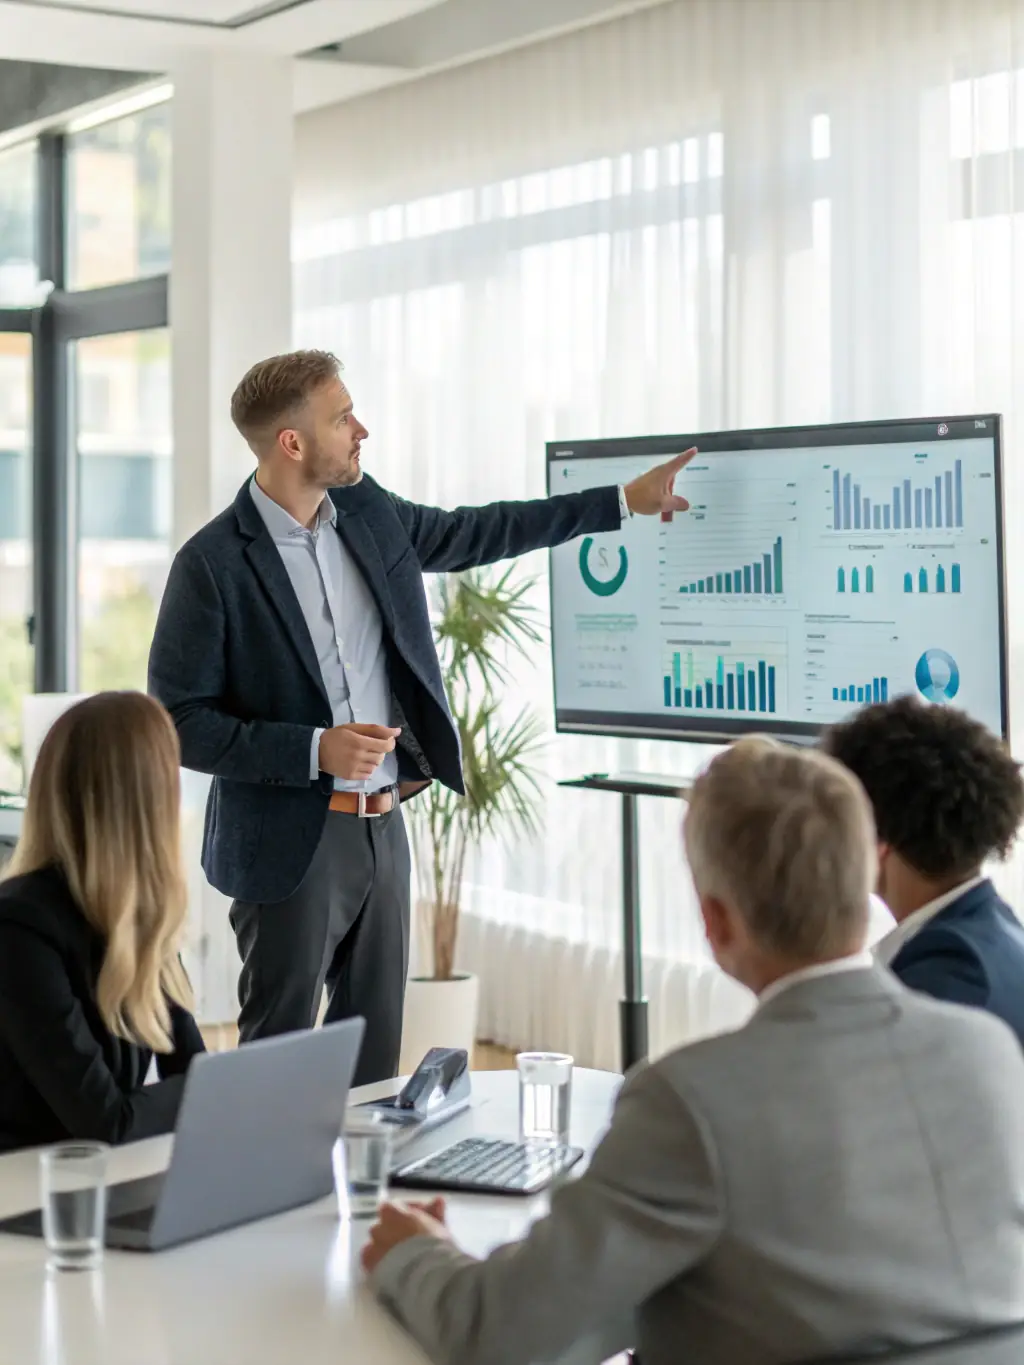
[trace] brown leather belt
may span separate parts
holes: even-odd
[[[378,817],[391,811],[398,803],[398,789],[393,786],[373,793],[346,791],[335,791],[330,798],[330,810],[355,815],[361,818],[369,818]]]

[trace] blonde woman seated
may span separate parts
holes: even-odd
[[[204,1048],[190,1009],[190,988],[178,953],[186,912],[186,889],[179,851],[179,750],[173,723],[158,702],[136,692],[98,694],[63,713],[46,736],[31,778],[22,837],[0,884],[0,1151],[72,1138],[124,1143],[173,1129],[189,1060]],[[143,1084],[155,1052],[160,1081]]]

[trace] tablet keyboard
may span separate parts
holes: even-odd
[[[484,1193],[531,1195],[544,1189],[578,1162],[583,1155],[582,1149],[535,1142],[520,1142],[475,1137],[464,1139],[440,1151],[398,1169],[390,1178],[393,1185],[413,1188]]]

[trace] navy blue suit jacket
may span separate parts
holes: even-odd
[[[944,908],[904,945],[890,964],[891,970],[907,986],[942,1000],[979,1007],[1004,1020],[1024,1045],[1024,929],[1012,911],[1000,898],[988,879]]]
[[[210,883],[227,895],[245,901],[277,902],[291,895],[306,873],[322,832],[334,780],[325,774],[311,783],[309,770],[313,731],[334,723],[314,649],[289,577],[246,483],[231,506],[200,530],[175,556],[162,600],[149,661],[149,691],[167,707],[178,729],[184,766],[214,776],[206,814],[202,863]],[[398,747],[400,780],[435,778],[456,791],[463,790],[458,736],[446,702],[421,573],[457,572],[564,542],[584,533],[615,530],[622,524],[617,489],[613,486],[544,499],[446,511],[404,501],[365,476],[358,485],[330,491],[338,511],[337,530],[362,573],[381,613],[396,723],[404,727]]]

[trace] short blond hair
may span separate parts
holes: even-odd
[[[837,762],[818,752],[790,748],[764,738],[753,737],[739,741],[714,760],[693,786],[684,828],[685,848],[698,895],[715,897],[740,914],[758,945],[787,959],[814,962],[862,948],[869,920],[869,898],[878,872],[875,833],[870,805],[858,781]]]
[[[305,349],[267,358],[252,366],[237,385],[231,399],[231,417],[236,428],[254,451],[300,410],[312,393],[326,383],[339,377],[342,364],[333,353],[321,350]]]

